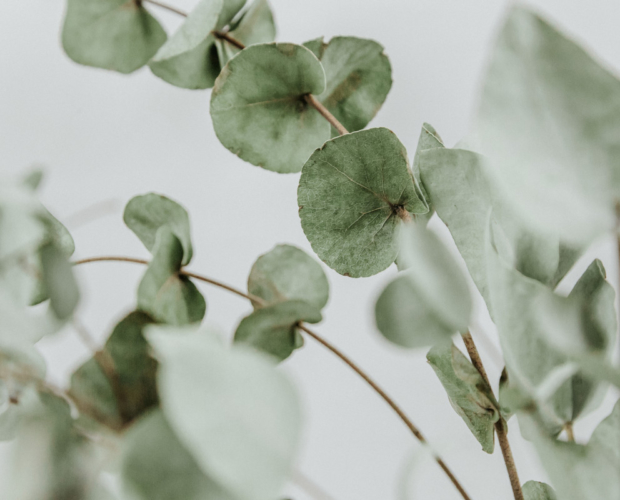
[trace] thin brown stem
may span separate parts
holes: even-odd
[[[573,426],[573,422],[566,422],[563,427],[564,432],[565,431],[567,439],[570,442],[575,442]]]
[[[419,441],[425,443],[425,438],[419,430],[390,396],[380,387],[359,367],[346,355],[326,340],[301,323],[297,326],[309,336],[332,352],[344,362],[364,380],[395,412]],[[261,298],[252,294],[247,294],[233,287],[199,274],[187,271],[181,269],[182,274],[227,290],[260,305],[265,305],[265,301]],[[89,263],[110,261],[136,263],[146,265],[150,264],[147,260],[120,256],[103,256],[83,259],[73,262],[73,266]],[[472,500],[443,460],[439,457],[435,456],[436,461],[460,493],[464,500]]]
[[[499,419],[495,424],[495,429],[506,467],[513,492],[515,500],[524,500],[522,489],[516,466],[507,435],[507,429],[504,421],[501,415]],[[462,334],[463,341],[470,357],[472,363],[478,371],[490,389],[491,385],[482,361],[470,332],[469,331]]]
[[[199,274],[181,269],[179,274],[199,280],[227,290],[233,293],[260,305],[264,305],[265,301],[261,298],[252,294],[247,294],[238,289],[207,277]],[[126,262],[146,265],[150,264],[148,260],[121,256],[102,256],[100,257],[95,257],[78,260],[73,262],[73,265],[80,265],[95,262],[108,262],[112,261],[117,262]]]
[[[379,386],[355,363],[350,358],[337,348],[326,340],[302,324],[299,324],[299,329],[303,331],[309,336],[329,350],[339,358],[361,377],[393,410],[400,418],[418,440],[423,443],[427,442],[425,438],[418,428],[413,423],[396,402]],[[435,454],[436,461],[465,500],[470,500],[470,498],[460,483],[442,459]]]
[[[226,31],[212,31],[213,35],[217,38],[224,40],[241,50],[245,49],[245,44],[233,37]]]
[[[347,129],[329,112],[325,106],[321,103],[311,94],[306,94],[304,97],[307,103],[316,109],[333,127],[337,130],[340,135],[344,135],[349,133]]]
[[[164,9],[184,17],[186,17],[189,15],[187,13],[173,6],[160,2],[157,0],[137,0],[138,3],[141,3],[146,2]]]

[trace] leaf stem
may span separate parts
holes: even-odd
[[[507,435],[507,428],[501,415],[499,419],[495,424],[495,429],[505,463],[515,500],[524,500],[522,489],[516,466]],[[464,343],[473,365],[478,371],[490,389],[491,387],[490,382],[480,356],[470,332],[466,331],[462,336]]]
[[[232,45],[242,50],[246,47],[244,43],[229,35],[227,31],[220,31],[214,30],[212,32],[215,37],[224,40],[228,42]]]
[[[394,400],[355,363],[345,354],[325,339],[305,326],[302,322],[297,327],[329,350],[339,358],[363,379],[394,411],[417,439],[423,443],[427,442],[424,436]],[[266,303],[263,299],[252,294],[247,294],[233,287],[199,274],[187,271],[181,269],[180,274],[217,286],[261,305]],[[79,265],[89,263],[110,261],[136,263],[146,265],[150,264],[147,260],[128,257],[114,256],[100,256],[73,261],[73,265]],[[453,473],[439,456],[435,455],[435,460],[465,500],[471,499]]]
[[[564,432],[565,431],[567,439],[570,442],[575,442],[573,426],[573,422],[566,422],[563,427]]]
[[[304,97],[307,103],[316,109],[333,127],[337,130],[340,135],[344,135],[349,133],[347,129],[329,112],[325,106],[316,99],[314,95],[310,94],[306,94]]]

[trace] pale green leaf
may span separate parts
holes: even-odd
[[[194,500],[237,500],[227,494],[213,481],[201,471],[194,459],[179,441],[160,410],[154,410],[145,416],[129,430],[123,444],[121,475],[124,493],[133,500],[169,500],[173,499]]]
[[[192,281],[186,276],[179,273],[184,253],[181,242],[172,232],[169,227],[163,226],[158,230],[155,244],[153,248],[153,257],[140,283],[138,290],[138,308],[148,313],[159,322],[175,325],[181,325],[199,322],[203,319],[206,311],[206,303],[204,298]]]
[[[130,73],[145,65],[166,40],[166,33],[160,25],[137,0],[68,0],[65,20],[62,33],[62,44],[67,55],[77,63],[117,71],[123,73]]]
[[[314,306],[320,310],[326,305],[329,297],[329,284],[321,265],[299,248],[289,245],[277,245],[274,249],[258,258],[251,270],[248,280],[248,292],[261,298],[269,304],[290,300],[302,300]]]
[[[152,328],[147,336],[160,362],[158,380],[162,409],[175,434],[197,462],[202,471],[234,497],[246,500],[266,500],[277,497],[289,473],[300,436],[300,409],[296,394],[290,382],[276,370],[271,361],[259,353],[237,347],[228,350],[204,334],[179,331],[177,335]]]
[[[431,218],[435,211],[435,210],[431,203],[429,195],[421,179],[420,164],[421,159],[420,158],[421,153],[429,149],[441,148],[445,147],[441,138],[435,129],[429,123],[424,123],[422,127],[412,165],[412,170],[416,183],[420,188],[423,197],[429,205],[429,212],[419,217],[418,220],[427,221]]]
[[[40,251],[42,274],[42,280],[45,289],[50,299],[50,307],[59,320],[66,320],[70,318],[79,301],[79,292],[73,272],[73,268],[61,250],[55,246],[48,244],[43,247]]]
[[[540,432],[534,442],[541,460],[558,493],[558,497],[564,500],[581,500],[590,498],[600,500],[618,500],[620,496],[620,441],[620,402],[618,402],[610,415],[598,425],[587,445],[555,440]]]
[[[399,345],[412,348],[432,345],[440,341],[449,339],[454,333],[467,330],[471,314],[472,304],[467,283],[461,271],[448,250],[434,234],[420,225],[406,225],[401,229],[399,262],[403,263],[408,268],[388,285],[379,297],[375,309],[375,316],[378,329],[389,340]]]
[[[428,212],[428,207],[418,193],[408,162],[406,150],[392,131],[384,128],[376,128],[345,135],[331,140],[313,154],[303,168],[298,190],[299,213],[303,230],[317,255],[328,265],[341,274],[353,277],[371,276],[385,269],[394,262],[398,252],[396,233],[400,218],[406,218]]]
[[[181,243],[183,250],[182,265],[186,265],[190,262],[193,253],[190,230],[189,217],[185,209],[181,205],[164,196],[151,193],[145,195],[133,197],[128,203],[125,209],[123,217],[125,223],[138,237],[148,250],[152,252],[155,245],[157,232],[163,226],[168,226]]]
[[[223,145],[246,161],[273,171],[283,173],[298,172],[314,149],[321,146],[330,136],[330,125],[316,110],[308,105],[303,97],[307,94],[321,94],[325,88],[325,76],[322,66],[313,54],[304,47],[292,44],[281,43],[253,45],[244,50],[231,60],[222,71],[215,84],[211,99],[211,114],[216,134]]]
[[[234,339],[235,343],[248,345],[273,356],[280,361],[285,359],[292,354],[295,349],[303,346],[303,339],[296,327],[299,322],[317,323],[323,320],[319,309],[314,305],[298,300],[281,302],[258,309],[242,320],[235,333]]]
[[[271,9],[268,0],[254,0],[247,10],[244,11],[239,21],[235,22],[228,33],[231,37],[243,43],[246,47],[254,44],[274,42],[276,35],[276,29]],[[228,61],[238,53],[240,49],[224,39],[217,39],[216,43],[220,65],[224,67]]]
[[[499,405],[493,396],[492,391],[477,370],[452,342],[439,344],[432,348],[427,355],[427,359],[447,392],[451,405],[457,413],[464,421],[482,446],[483,452],[492,453],[494,448],[494,424],[500,419]]]
[[[485,238],[489,211],[492,210],[492,221],[497,241],[497,249],[505,261],[510,263],[523,274],[550,286],[555,286],[578,258],[578,253],[561,244],[553,232],[543,233],[532,228],[506,202],[491,173],[493,167],[485,157],[466,150],[437,148],[423,151],[418,156],[423,184],[429,196],[431,204],[448,227],[476,285],[490,307],[485,245]]]
[[[522,489],[524,497],[524,500],[557,500],[554,490],[548,485],[544,483],[535,481],[529,481],[523,485]]]
[[[166,81],[176,86],[192,89],[202,89],[212,87],[215,80],[220,71],[220,65],[217,59],[217,54],[215,44],[215,37],[211,32],[216,29],[219,16],[222,10],[222,0],[201,0],[191,12],[178,30],[159,50],[155,56],[149,63],[149,67],[154,74]]]
[[[380,44],[372,40],[353,37],[333,37],[327,45],[320,40],[314,40],[305,45],[319,58],[325,71],[327,84],[324,92],[316,97],[343,125],[350,132],[361,130],[368,124],[378,111],[385,100],[392,84],[391,65]],[[336,131],[332,130],[332,136],[340,135]]]
[[[71,378],[70,392],[81,412],[113,429],[120,429],[127,424],[158,403],[155,376],[158,363],[149,355],[149,347],[143,335],[144,328],[154,322],[148,315],[137,311],[129,314],[115,327],[104,347],[107,354],[98,353],[75,371]],[[108,371],[113,370],[113,381],[101,366],[107,366]]]
[[[537,15],[521,7],[515,7],[510,11],[493,51],[483,87],[475,132],[482,152],[490,156],[496,166],[496,172],[509,197],[529,219],[546,232],[556,232],[568,241],[588,243],[597,235],[616,226],[615,207],[620,191],[620,81],[579,46]]]

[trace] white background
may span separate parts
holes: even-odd
[[[112,254],[148,258],[146,250],[121,221],[122,207],[134,195],[156,190],[182,203],[190,212],[196,253],[190,268],[243,288],[253,260],[279,243],[292,243],[311,252],[297,217],[296,191],[299,175],[277,175],[243,162],[220,145],[213,131],[208,111],[210,91],[182,91],[156,78],[146,67],[130,76],[75,65],[63,53],[59,41],[64,5],[60,0],[2,0],[0,7],[0,171],[19,174],[37,163],[47,170],[42,198],[50,210],[71,228],[77,245],[76,257]],[[499,0],[272,0],[280,41],[303,42],[318,36],[351,35],[372,38],[383,44],[392,62],[394,84],[385,104],[371,125],[391,127],[413,156],[421,124],[426,121],[434,125],[450,147],[464,135],[475,107],[477,86],[491,42],[508,3]],[[340,500],[416,498],[452,500],[460,497],[435,464],[422,460],[419,445],[382,401],[330,353],[311,341],[283,365],[300,387],[307,417],[304,443],[297,467]],[[377,294],[395,272],[395,267],[372,278],[353,280],[326,269],[331,285],[331,298],[318,331],[335,343],[375,377],[401,405],[444,456],[475,500],[512,498],[499,448],[493,456],[486,455],[453,410],[421,351],[403,351],[384,342],[374,327],[373,309]],[[136,286],[144,269],[128,264],[102,262],[78,270],[83,297],[78,316],[101,342],[116,322],[134,306]],[[617,0],[541,0],[534,5],[584,42],[609,66],[620,70],[620,5]],[[53,380],[65,384],[67,375],[89,355],[70,329],[42,342]],[[230,335],[250,305],[220,289],[202,288],[208,300],[208,321]],[[530,447],[522,440],[512,420],[511,438],[522,481],[546,478]],[[492,378],[497,379],[500,367],[483,338],[496,338],[482,306],[475,322],[485,326],[473,329]],[[602,257],[614,282],[617,272],[612,241],[600,241],[578,267],[583,270],[594,255]],[[578,439],[586,439],[596,421],[612,407],[609,396],[601,413],[587,417],[576,429]],[[150,10],[171,30],[181,22],[175,15],[154,8]],[[100,201],[99,212],[109,214],[84,225],[87,214],[78,212]],[[311,498],[291,484],[290,493],[298,500]],[[169,0],[188,10],[196,0]],[[446,235],[436,219],[431,226]],[[418,462],[411,475],[407,463]]]

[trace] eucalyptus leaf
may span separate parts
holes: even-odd
[[[430,201],[430,197],[421,179],[420,164],[421,161],[420,156],[422,152],[430,149],[441,148],[445,148],[443,141],[435,129],[429,123],[424,123],[420,133],[417,146],[412,165],[412,171],[417,185],[419,186],[424,198],[429,206],[429,211],[428,213],[418,217],[418,220],[427,221],[430,219],[435,212],[435,210]]]
[[[180,274],[184,252],[181,241],[172,232],[169,227],[163,226],[158,230],[155,244],[153,248],[153,257],[141,282],[138,289],[138,308],[146,312],[160,322],[175,325],[181,325],[199,322],[203,319],[206,311],[206,303],[204,298],[192,281],[186,276]]]
[[[378,329],[387,339],[399,345],[412,348],[427,346],[449,339],[454,333],[467,330],[472,310],[472,303],[466,280],[450,253],[434,234],[421,225],[409,225],[401,228],[399,261],[408,268],[388,285],[379,297],[375,309],[375,317]]]
[[[323,144],[330,137],[330,125],[316,110],[306,103],[304,96],[308,94],[321,94],[325,88],[325,73],[320,63],[308,48],[293,44],[280,43],[252,45],[230,60],[216,81],[211,98],[211,114],[215,131],[222,144],[241,158],[255,165],[280,173],[298,172],[313,150]]]
[[[70,318],[78,304],[79,300],[79,290],[73,272],[73,268],[61,250],[52,245],[48,244],[43,247],[40,251],[41,258],[43,283],[46,291],[49,296],[51,309],[59,320],[66,320]]]
[[[495,399],[491,390],[477,370],[452,342],[438,344],[431,349],[427,355],[427,359],[443,385],[448,395],[451,404],[457,413],[464,421],[482,446],[483,452],[492,453],[494,448],[494,425],[500,418],[499,405]]]
[[[361,130],[371,121],[385,100],[392,84],[391,65],[380,44],[372,40],[343,36],[332,38],[329,43],[323,43],[322,39],[312,41],[304,45],[308,47],[322,63],[326,76],[326,89],[316,98],[351,132]],[[340,134],[332,128],[332,137]]]
[[[540,432],[534,442],[540,458],[558,493],[558,497],[564,500],[582,500],[586,498],[595,498],[599,500],[617,500],[620,496],[620,443],[620,402],[618,402],[609,416],[598,425],[591,437],[589,443],[585,445],[555,440]]]
[[[542,482],[533,481],[529,481],[523,485],[522,489],[524,497],[524,500],[557,500],[554,490],[548,485]]]
[[[489,210],[492,210],[492,221],[498,243],[500,239],[503,244],[498,244],[497,249],[503,259],[523,274],[552,287],[558,283],[579,256],[579,252],[562,243],[553,232],[543,233],[532,228],[506,201],[502,191],[497,185],[493,172],[495,165],[483,156],[466,150],[436,148],[424,150],[417,156],[423,184],[430,198],[430,202],[449,229],[474,281],[489,307],[490,303],[485,244]]]
[[[149,347],[143,335],[144,328],[155,321],[147,315],[138,311],[128,314],[114,329],[104,347],[105,353],[99,353],[79,367],[72,375],[70,392],[81,412],[113,429],[120,429],[158,403],[155,375],[158,363],[149,355]],[[107,367],[109,373],[103,370],[102,365]]]
[[[182,265],[187,265],[191,260],[193,253],[190,230],[189,217],[185,209],[177,203],[167,197],[152,193],[135,197],[130,200],[125,208],[123,218],[125,223],[138,237],[149,251],[153,252],[156,241],[157,232],[163,226],[167,226],[179,240],[183,248],[183,254]]]
[[[166,33],[156,19],[152,17],[138,0],[68,0],[66,14],[62,34],[62,43],[65,51],[70,58],[80,64],[112,70],[122,73],[130,73],[144,66],[166,40]]]
[[[254,0],[247,10],[244,11],[239,21],[234,23],[231,28],[227,33],[233,38],[246,46],[262,43],[274,42],[276,35],[276,28],[270,6],[268,0]],[[216,42],[220,66],[224,67],[228,61],[238,53],[240,49],[225,39],[218,39]]]
[[[176,498],[187,500],[237,500],[225,492],[213,481],[201,471],[193,457],[184,447],[176,436],[160,410],[154,410],[137,422],[128,432],[123,444],[121,475],[124,493],[130,498],[137,500],[168,500]]]
[[[322,319],[320,309],[313,305],[303,301],[295,300],[281,302],[258,309],[242,320],[235,333],[234,339],[235,343],[248,345],[273,356],[280,361],[285,359],[291,355],[293,351],[303,345],[303,338],[297,329],[298,322],[319,323]]]
[[[201,470],[235,498],[251,500],[264,500],[276,498],[288,475],[300,436],[300,409],[296,393],[287,379],[275,369],[271,361],[259,353],[237,347],[226,349],[220,343],[201,333],[159,331],[152,327],[147,336],[160,362],[158,380],[162,409],[172,429],[188,452],[193,456]]]
[[[189,14],[184,22],[178,30],[158,51],[149,64],[150,69],[155,75],[172,84],[183,88],[198,89],[211,88],[220,70],[216,49],[214,45],[216,39],[212,31],[216,29],[223,5],[222,0],[201,0]]]
[[[406,220],[417,214],[427,213],[428,208],[415,183],[409,167],[406,150],[392,131],[384,128],[376,128],[345,135],[331,140],[313,154],[303,167],[298,190],[299,213],[303,230],[317,255],[328,265],[341,274],[353,277],[371,276],[385,269],[393,263],[398,253],[396,233],[401,218]]]
[[[483,87],[478,116],[474,130],[482,152],[490,156],[497,166],[497,174],[511,201],[528,217],[528,221],[546,231],[557,233],[568,242],[588,243],[599,233],[613,229],[616,223],[615,206],[620,193],[620,145],[617,139],[620,134],[620,81],[579,46],[543,19],[522,7],[514,7],[510,11],[493,51]]]
[[[274,249],[258,258],[251,270],[248,280],[248,292],[263,299],[268,305],[289,300],[300,300],[314,306],[320,310],[326,305],[329,297],[329,284],[321,265],[299,248],[289,245],[277,245]],[[259,305],[254,303],[256,309]]]

